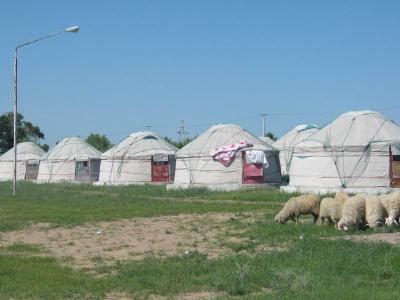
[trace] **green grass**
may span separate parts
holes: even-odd
[[[0,230],[5,231],[20,228],[34,222],[49,222],[57,226],[71,226],[91,221],[115,220],[120,218],[143,217],[185,213],[234,212],[239,216],[243,213],[261,210],[265,213],[252,223],[245,223],[247,219],[233,218],[227,222],[228,228],[240,229],[239,233],[229,233],[245,239],[243,243],[226,243],[235,253],[215,259],[209,259],[206,255],[194,252],[187,255],[161,258],[150,256],[141,261],[131,261],[117,262],[111,266],[104,265],[100,256],[94,258],[99,265],[90,273],[63,266],[56,259],[36,255],[50,255],[37,245],[16,244],[0,249],[0,299],[83,299],[102,299],[109,293],[121,293],[140,299],[155,295],[163,295],[171,298],[184,293],[200,291],[212,291],[220,293],[220,298],[271,299],[397,299],[400,292],[400,248],[389,244],[358,242],[339,239],[321,239],[321,237],[340,236],[344,234],[331,226],[317,226],[310,223],[310,219],[299,225],[290,222],[285,225],[276,224],[273,219],[282,204],[290,195],[276,191],[212,192],[203,189],[176,191],[168,191],[163,187],[156,186],[110,187],[94,187],[87,185],[68,185],[54,184],[38,185],[26,183],[20,184],[17,197],[10,197],[10,183],[1,183],[0,188]],[[398,229],[386,228],[377,230],[366,230],[361,233],[398,231]],[[257,250],[261,246],[271,250]],[[280,247],[280,251],[273,251],[274,247]]]
[[[50,223],[57,226],[75,225],[95,221],[109,221],[119,219],[137,217],[149,217],[165,215],[173,215],[185,213],[230,212],[237,212],[261,209],[265,207],[264,201],[274,201],[279,205],[279,201],[287,198],[288,194],[282,194],[277,191],[271,192],[262,191],[234,193],[212,192],[202,189],[168,191],[162,186],[155,186],[99,187],[83,184],[45,184],[19,183],[16,197],[11,196],[11,183],[0,183],[0,231],[9,231],[21,228],[32,223]],[[239,200],[233,203],[222,204],[214,200]],[[256,203],[250,204],[244,202],[252,200]]]
[[[66,298],[102,298],[107,292],[118,291],[138,297],[144,297],[152,294],[169,296],[196,291],[224,291],[224,298],[231,296],[250,296],[267,288],[272,290],[272,294],[266,293],[264,297],[287,299],[372,299],[397,298],[400,291],[400,255],[399,248],[385,244],[371,244],[341,240],[333,241],[305,238],[294,243],[288,252],[267,252],[254,255],[233,255],[210,261],[203,255],[196,253],[186,256],[169,257],[165,259],[149,258],[139,262],[119,263],[108,270],[103,270],[103,277],[96,277],[64,267],[58,266],[54,259],[46,258],[11,256],[0,256],[0,297],[57,299]]]

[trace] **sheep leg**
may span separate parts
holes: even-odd
[[[325,217],[321,217],[320,220],[321,218],[321,225],[324,225]]]
[[[296,224],[299,224],[299,216],[296,216]]]
[[[313,218],[313,224],[316,224],[318,217],[318,215],[314,214],[313,215],[314,220]]]

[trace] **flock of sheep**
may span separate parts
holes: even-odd
[[[318,217],[321,225],[326,221],[331,224],[334,223],[338,229],[342,230],[355,229],[361,229],[367,226],[371,228],[382,226],[398,225],[400,213],[400,192],[380,195],[358,194],[354,196],[350,196],[344,192],[337,192],[334,198],[327,197],[322,199],[318,195],[307,194],[292,198],[287,201],[282,210],[275,216],[275,221],[282,224],[286,223],[289,219],[298,222],[300,215],[311,214],[314,218],[314,223],[317,223]]]

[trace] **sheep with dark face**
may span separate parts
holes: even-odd
[[[366,223],[366,206],[365,199],[366,195],[362,194],[358,194],[358,195],[348,198],[344,204],[342,210],[340,219],[338,223],[338,229],[343,230],[347,230],[353,227],[360,229],[364,227]]]
[[[311,194],[306,194],[300,196],[289,199],[285,204],[282,210],[276,215],[275,220],[277,223],[284,224],[289,220],[293,220],[294,222],[298,223],[300,215],[304,215],[309,214],[313,215],[314,219],[313,222],[315,223],[318,218],[319,214],[320,203],[320,199],[317,195]]]

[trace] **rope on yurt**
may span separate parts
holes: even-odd
[[[345,171],[345,152],[344,145],[352,128],[357,117],[354,117],[349,127],[341,146],[340,154],[342,161],[341,166],[342,172],[340,172],[340,168],[338,165],[338,161],[339,157],[334,154],[334,152],[338,152],[338,150],[333,148],[330,142],[332,133],[331,134],[332,126],[329,127],[329,136],[327,136],[327,141],[324,142],[324,147],[325,151],[329,150],[332,159],[337,171],[339,179],[340,179],[342,188],[347,188],[349,181],[353,178],[354,174],[358,167],[360,163],[366,154],[371,151],[371,146],[376,136],[379,132],[383,126],[389,119],[384,119],[375,133],[369,142],[362,150],[362,154],[355,165],[349,176],[346,176]],[[367,167],[367,163],[363,170],[361,175],[364,173]],[[329,141],[329,144],[326,143]]]
[[[366,155],[369,151],[369,155],[370,157],[371,149],[371,145],[373,142],[376,136],[379,132],[383,126],[389,119],[384,119],[384,120],[379,127],[369,142],[365,147],[362,155],[357,162],[352,172],[348,178],[346,184],[345,182],[346,186],[347,186],[349,182],[352,178],[354,175],[354,173],[358,166],[365,154]],[[364,173],[367,167],[367,165],[365,165],[361,175]]]

